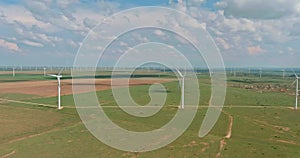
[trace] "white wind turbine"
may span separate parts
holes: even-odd
[[[13,71],[12,72],[14,78],[15,76],[15,67],[13,67]]]
[[[260,68],[260,78],[262,78],[262,68]]]
[[[62,72],[64,68],[56,75],[54,74],[48,74],[48,76],[56,77],[57,78],[58,88],[58,109],[60,110],[64,108],[61,106],[61,81],[60,81],[62,77],[61,72]]]
[[[299,81],[300,77],[294,72],[296,79],[293,84],[296,82],[296,86],[295,101],[295,109],[296,111],[298,107],[298,103],[299,89]]]
[[[283,69],[282,72],[282,77],[284,81],[285,78],[285,69]]]
[[[185,100],[184,99],[185,93],[184,88],[185,90],[185,84],[184,86],[185,82],[185,75],[183,75],[177,68],[176,70],[177,72],[181,78],[181,105],[179,107],[180,109],[184,109]]]
[[[44,78],[46,75],[46,68],[45,67],[43,68],[44,72]]]

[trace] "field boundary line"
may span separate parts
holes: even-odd
[[[14,149],[13,151],[9,153],[2,156],[0,157],[2,158],[6,158],[16,153],[16,151]]]
[[[48,104],[36,103],[31,102],[21,101],[13,100],[0,98],[1,101],[3,101],[17,103],[31,105],[35,105],[47,107],[51,107],[54,108],[58,106]]]
[[[276,108],[280,109],[281,108],[285,108],[289,109],[292,107],[286,106],[264,106],[248,105],[242,106],[244,105],[225,105],[223,106],[213,106],[215,107],[232,108],[273,108],[277,109]],[[11,102],[17,103],[30,105],[34,105],[46,107],[57,108],[57,106],[55,105],[41,103],[37,103],[25,101],[20,101],[8,99],[0,98],[0,101]],[[196,108],[194,107],[201,108],[209,108],[209,106],[207,105],[187,105],[186,108]],[[95,106],[78,107],[74,106],[62,106],[65,108],[69,108],[73,109],[80,108],[95,108]],[[107,108],[119,108],[119,106],[102,106],[100,107]],[[167,105],[167,107],[177,107],[180,105]],[[143,106],[146,107],[158,107],[156,106]],[[125,107],[130,107],[134,108],[136,106],[127,106]],[[110,104],[108,103],[103,103],[105,104],[101,104],[101,105]]]
[[[185,105],[185,108],[192,108],[196,107],[201,108],[222,108],[220,107],[225,108],[266,108],[281,109],[290,109],[294,107],[288,106],[268,106],[252,105],[232,105],[216,106],[210,107],[207,105],[203,105],[203,104],[201,105]],[[180,105],[175,106],[177,105],[167,105],[170,107],[177,107]]]
[[[57,108],[57,105],[45,104],[41,103],[37,103],[25,101],[20,101],[8,99],[0,98],[0,101],[2,101],[6,103],[6,102],[10,102],[23,104],[32,105],[47,107],[53,108]],[[81,108],[97,108],[94,106],[81,107],[71,106],[63,106],[63,108],[68,108],[72,109]],[[117,106],[101,106],[104,107],[119,107]],[[108,103],[102,103],[104,104],[100,104],[103,105],[110,104]]]
[[[73,127],[77,126],[78,125],[82,124],[81,120],[80,122],[75,123],[68,126],[63,127],[59,128],[55,128],[50,130],[39,133],[26,136],[18,138],[11,140],[8,141],[1,144],[1,145],[5,145],[13,143],[24,140],[38,136],[39,136],[50,133],[62,130],[66,128]]]

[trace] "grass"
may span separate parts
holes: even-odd
[[[48,77],[44,77],[43,74],[16,74],[15,78],[14,76],[13,78],[12,74],[0,74],[0,82],[17,82],[24,81],[41,80],[47,80],[52,79]]]
[[[0,135],[0,144],[4,143],[35,134],[39,133],[56,128],[61,128],[77,120],[77,116],[72,116],[60,113],[57,113],[57,110],[35,109],[24,107],[18,106],[20,107],[14,107],[8,104],[9,105],[1,105],[0,118],[0,126],[1,130]]]
[[[235,119],[234,123],[233,136],[227,143],[226,148],[223,153],[225,157],[230,157],[230,155],[234,155],[238,157],[297,157],[299,154],[299,149],[298,151],[300,137],[299,136],[299,122],[300,120],[299,115],[299,111],[293,111],[289,109],[272,109],[268,108],[262,109],[249,109],[238,108],[234,109],[230,109],[229,111]],[[242,153],[238,151],[243,151]]]
[[[0,103],[0,121],[2,121],[0,125],[0,156],[13,152],[12,157],[47,157],[139,157],[143,158],[154,157],[215,157],[220,150],[220,142],[227,133],[229,124],[228,115],[233,116],[233,122],[232,137],[229,139],[225,139],[226,144],[224,148],[221,152],[222,157],[296,157],[300,154],[298,149],[300,145],[300,112],[286,108],[294,105],[294,97],[285,93],[276,92],[274,91],[262,92],[252,89],[245,89],[232,86],[229,84],[283,84],[287,85],[290,82],[266,77],[260,79],[250,78],[228,78],[229,82],[224,109],[226,113],[222,113],[217,123],[209,134],[203,138],[198,138],[198,132],[207,109],[206,107],[199,108],[194,120],[186,132],[175,141],[168,145],[160,149],[154,151],[142,153],[131,153],[116,150],[107,146],[99,141],[92,135],[87,130],[81,122],[75,109],[73,108],[66,108],[61,111],[51,108],[15,103]],[[178,105],[180,100],[180,92],[178,86],[178,82],[175,81],[163,84],[166,88],[168,93],[168,97],[164,108],[157,114],[151,117],[145,118],[138,118],[129,115],[118,108],[104,108],[107,115],[112,120],[121,127],[135,131],[148,131],[161,127],[173,117],[177,109],[169,105]],[[0,98],[6,98],[16,100],[20,100],[37,103],[42,103],[56,105],[57,97],[31,99],[37,96],[18,94],[2,94]],[[150,100],[148,93],[149,85],[138,86],[130,87],[131,94],[136,102],[140,104],[147,104]],[[201,93],[199,105],[207,106],[210,98],[210,82],[208,76],[200,75],[199,80]],[[113,98],[111,90],[96,92],[99,99],[103,106],[117,106]],[[72,95],[62,96],[62,105],[71,107],[75,107]],[[29,137],[25,139],[9,143],[6,142],[25,137]],[[245,106],[255,106],[258,108],[248,107]],[[7,123],[14,125],[8,127]]]

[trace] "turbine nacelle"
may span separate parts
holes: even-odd
[[[60,75],[48,74],[48,76],[59,78],[62,78],[62,75]]]

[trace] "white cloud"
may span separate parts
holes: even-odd
[[[120,46],[127,47],[128,45],[128,44],[122,41],[120,42]]]
[[[27,40],[23,40],[25,41],[22,41],[22,43],[30,46],[37,47],[43,47],[44,45],[40,43]]]
[[[300,13],[300,3],[299,3],[295,5],[295,8],[296,12]]]
[[[168,25],[174,28],[178,32],[183,31],[181,27],[203,28],[210,32],[212,37],[220,48],[223,55],[228,59],[240,59],[247,60],[242,57],[255,57],[261,54],[270,56],[275,54],[282,50],[283,55],[300,50],[300,0],[273,0],[269,1],[255,0],[222,0],[215,5],[220,9],[216,11],[200,8],[205,0],[192,0],[187,3],[188,9],[181,8],[175,4],[175,8],[179,8],[187,12],[198,21],[179,21],[168,15],[162,15],[159,13],[153,13],[144,19],[151,19],[153,15],[159,16],[164,20],[168,20]],[[4,4],[0,6],[0,28],[1,32],[0,41],[0,46],[10,51],[21,52],[26,50],[27,54],[36,51],[50,54],[54,52],[63,52],[75,54],[78,47],[91,28],[95,26],[104,18],[120,9],[121,5],[112,1],[92,1],[88,3],[82,3],[82,1],[76,0],[55,1],[51,0],[40,1],[36,0],[29,0],[19,4],[9,5]],[[133,43],[142,42],[154,42],[152,38],[143,36],[136,33],[126,42],[130,47]],[[178,37],[173,38],[166,32],[159,30],[153,31],[156,36],[162,36],[159,40],[164,41],[171,39],[179,41],[183,45],[188,42]],[[125,22],[119,21],[115,25],[121,25]],[[103,38],[113,39],[117,37],[104,37]],[[28,46],[37,47],[34,50]],[[125,47],[125,43],[118,43]],[[116,30],[119,26],[114,26]],[[292,54],[297,55],[297,53]]]
[[[34,17],[30,11],[25,8],[21,6],[14,6],[10,5],[8,6],[0,6],[0,11],[1,11],[3,15],[2,16],[3,20],[10,24],[13,24],[17,22],[29,28],[33,26],[34,25],[36,25],[42,28],[49,28],[50,26],[49,24],[42,22],[38,20]]]
[[[189,0],[187,1],[186,2],[188,6],[199,7],[207,0]]]
[[[218,44],[222,46],[223,49],[227,50],[231,48],[231,47],[224,39],[217,37],[216,40]]]
[[[238,31],[242,31],[255,32],[256,30],[254,22],[250,20],[244,18],[240,19],[230,18],[225,18],[223,22],[224,26],[230,29],[235,32]]]
[[[201,22],[206,23],[207,29],[209,31],[219,47],[224,58],[228,61],[234,61],[235,58],[244,61],[248,60],[247,58],[249,55],[253,58],[272,57],[279,52],[277,50],[286,50],[287,47],[290,47],[296,50],[300,48],[296,43],[300,42],[300,28],[298,24],[300,20],[300,16],[292,14],[288,16],[282,17],[278,19],[259,19],[240,17],[230,16],[226,16],[223,10],[214,11],[202,10],[200,9],[196,10],[192,10],[188,10],[194,12],[192,15]],[[287,51],[283,51],[283,55],[290,55]],[[257,59],[261,61],[257,61],[253,60],[253,63],[262,61],[261,59]],[[290,59],[287,56],[286,59]]]
[[[78,0],[58,0],[60,1],[56,1],[58,7],[59,6],[61,8],[67,8],[68,6],[68,5],[72,4],[77,3],[80,1]]]
[[[19,52],[21,51],[19,47],[16,43],[9,42],[5,40],[1,39],[0,40],[0,46],[12,51]]]
[[[252,56],[257,55],[258,55],[264,52],[265,50],[262,49],[261,46],[257,45],[259,46],[250,46],[246,49],[248,49],[248,54]]]
[[[98,22],[89,18],[86,17],[83,21],[84,26],[91,29],[96,26]]]
[[[300,1],[298,0],[271,0],[267,1],[257,0],[222,0],[221,2],[217,2],[216,5],[217,6],[223,9],[226,16],[242,17],[246,18],[263,19],[271,19],[283,17],[289,15],[295,14],[299,14],[300,13],[299,9]]]
[[[165,33],[160,30],[155,30],[154,33],[155,35],[160,36],[165,36]]]

